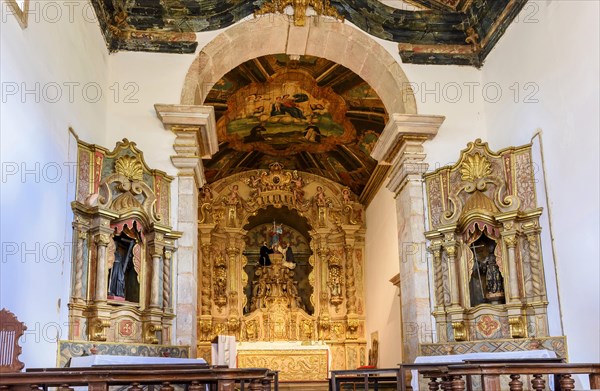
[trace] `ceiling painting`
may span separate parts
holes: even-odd
[[[382,39],[397,42],[403,63],[449,64],[480,66],[508,26],[526,4],[528,0],[389,0],[385,1],[365,0],[332,0],[322,1],[288,0],[284,1],[266,0],[244,1],[230,0],[91,0],[108,47],[112,51],[120,50],[177,53],[194,53],[198,44],[195,33],[225,28],[253,14],[289,12],[282,7],[287,5],[294,10],[292,15],[288,15],[292,24],[304,24],[305,15],[312,13],[325,16],[330,15],[339,20],[347,20],[367,33]]]
[[[214,105],[217,122],[217,132],[220,145],[218,153],[204,162],[206,179],[211,182],[241,171],[253,169],[267,169],[272,162],[279,162],[286,169],[303,171],[317,174],[347,186],[358,195],[362,193],[378,163],[369,156],[387,121],[387,114],[381,100],[374,90],[356,74],[344,67],[325,59],[309,56],[270,55],[248,61],[235,68],[218,81],[208,95],[205,104]]]

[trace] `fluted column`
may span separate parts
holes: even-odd
[[[387,188],[395,194],[398,226],[401,302],[401,309],[404,333],[403,338],[404,362],[412,362],[418,354],[418,343],[430,341],[430,334],[432,330],[430,301],[428,289],[422,289],[429,286],[424,227],[425,216],[422,174],[428,169],[428,164],[424,162],[426,156],[422,144],[435,136],[444,118],[439,116],[392,114],[390,119],[372,153],[372,157],[379,161],[379,165],[391,165]]]
[[[182,232],[182,237],[178,241],[176,280],[177,291],[175,308],[176,320],[176,344],[190,345],[192,357],[196,355],[197,332],[198,267],[198,190],[205,182],[201,158],[210,158],[218,149],[214,109],[208,106],[176,105],[156,104],[155,108],[158,116],[166,128],[174,132],[176,136],[173,148],[177,153],[170,159],[178,170],[177,187],[178,200],[177,229]]]

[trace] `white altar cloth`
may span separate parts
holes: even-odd
[[[469,353],[454,355],[422,356],[418,356],[415,360],[414,364],[425,363],[461,363],[467,360],[487,360],[518,359],[541,358],[557,358],[555,351],[545,350],[530,350],[528,351],[500,352],[487,352]],[[414,370],[413,369],[411,385],[415,391],[419,389],[419,380],[418,371]]]
[[[167,357],[130,356],[100,355],[90,355],[88,356],[82,356],[72,357],[70,366],[71,368],[80,367],[89,367],[97,365],[129,365],[144,364],[148,365],[153,364],[163,364],[167,365],[176,364],[207,364],[204,359],[177,358]]]

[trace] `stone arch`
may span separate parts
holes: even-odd
[[[180,104],[189,105],[202,105],[213,84],[230,70],[246,61],[265,55],[283,53],[291,55],[308,55],[325,58],[344,66],[363,78],[379,95],[389,113],[417,114],[416,103],[409,81],[397,61],[379,44],[364,33],[346,23],[342,23],[327,18],[309,17],[305,26],[294,26],[286,16],[272,14],[246,20],[224,31],[202,49],[190,67],[186,76]]]

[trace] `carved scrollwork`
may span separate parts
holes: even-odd
[[[294,13],[293,19],[296,26],[303,26],[305,22],[307,10],[309,6],[312,7],[317,15],[329,16],[339,20],[343,21],[344,17],[339,14],[336,8],[331,5],[329,0],[321,1],[323,0],[267,0],[261,5],[260,9],[255,12],[255,16],[271,13],[284,13],[286,7],[289,6],[293,7]]]
[[[464,321],[455,321],[457,322],[452,322],[452,327],[454,335],[454,340],[458,342],[467,340],[467,328]]]
[[[158,332],[162,331],[163,327],[159,324],[150,323],[145,325],[144,332],[144,342],[150,344],[158,344],[159,342],[157,335]]]
[[[226,305],[228,300],[227,289],[227,268],[225,258],[219,254],[215,260],[214,271],[213,289],[214,291],[214,302],[220,310]]]
[[[92,341],[106,341],[107,339],[106,333],[106,329],[110,328],[111,324],[110,320],[105,319],[96,317],[89,320],[88,323],[88,327],[89,339]]]

